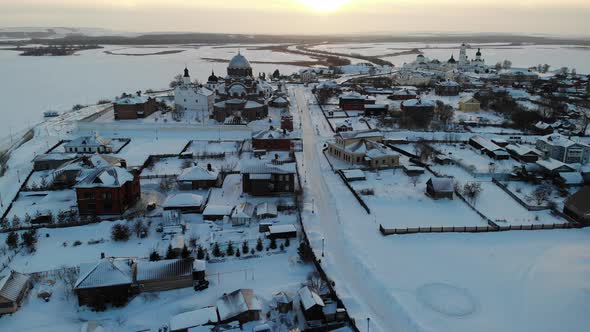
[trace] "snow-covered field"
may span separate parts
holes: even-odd
[[[375,195],[361,196],[371,209],[372,217],[377,222],[372,226],[377,228],[380,223],[386,228],[442,227],[459,226],[487,226],[486,221],[481,218],[462,201],[458,199],[450,200],[434,200],[425,195],[426,183],[432,175],[426,174],[417,177],[416,185],[412,184],[412,179],[404,174],[403,170],[386,170],[378,173],[366,172],[367,181],[356,181],[351,183],[352,187],[358,192],[364,189],[374,189]]]
[[[507,173],[512,172],[513,168],[521,164],[513,159],[503,160],[495,160],[488,157],[488,156],[477,151],[468,144],[460,145],[462,144],[434,144],[433,147],[437,150],[445,154],[457,162],[460,163],[478,173]]]

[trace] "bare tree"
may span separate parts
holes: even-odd
[[[478,198],[483,190],[481,183],[477,182],[469,182],[464,185],[463,190],[463,195],[473,204],[475,204]]]
[[[74,287],[79,276],[79,272],[76,268],[62,267],[57,273],[56,278],[64,282],[65,288],[65,293],[64,293],[66,300],[70,299],[74,292]]]
[[[319,294],[322,294],[327,288],[327,284],[326,282],[317,271],[308,274],[307,281],[307,286],[313,291]]]
[[[537,205],[541,205],[546,202],[547,202],[548,198],[552,196],[553,189],[550,185],[546,184],[544,184],[535,188],[535,190],[531,193],[531,197],[529,197],[535,201]]]

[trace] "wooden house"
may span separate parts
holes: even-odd
[[[221,175],[218,169],[209,163],[206,165],[199,165],[185,169],[177,178],[177,182],[179,185],[179,189],[184,190],[192,190],[207,189],[220,186],[222,181],[221,179]]]
[[[217,309],[220,323],[225,323],[233,321],[239,321],[242,325],[248,322],[260,320],[261,315],[262,305],[252,289],[240,289],[231,293],[223,295],[217,302]]]
[[[321,297],[315,292],[306,286],[298,290],[298,296],[299,294],[301,308],[304,316],[307,321],[313,321],[322,320],[326,317],[324,317],[323,309],[325,305]]]
[[[581,223],[585,225],[590,225],[590,187],[584,187],[566,199],[564,203],[564,213],[569,216]]]
[[[200,195],[185,192],[171,195],[165,200],[162,206],[165,211],[172,210],[176,210],[182,213],[201,213],[203,210],[205,202],[203,197]]]
[[[80,306],[87,305],[99,310],[105,310],[108,303],[117,306],[125,305],[132,294],[132,288],[133,280],[131,268],[132,262],[126,259],[120,260],[109,258],[104,258],[95,263],[85,264],[80,264],[80,270],[79,277],[74,286],[74,290],[76,294]]]
[[[217,310],[218,309],[214,306],[207,307],[192,311],[181,313],[172,317],[170,321],[168,326],[170,332],[186,332],[191,331],[195,328],[203,326],[210,326],[217,325],[218,321]]]
[[[294,163],[271,163],[263,161],[253,161],[242,164],[241,169],[243,192],[256,196],[265,196],[286,193],[293,193],[295,190],[295,181],[296,167]]]
[[[172,260],[149,261],[140,261],[135,264],[135,282],[141,292],[156,292],[182,288],[192,287],[194,282],[193,277],[193,259],[170,259]]]
[[[0,315],[13,313],[17,311],[28,292],[31,287],[30,277],[26,275],[14,271],[10,271],[9,273],[1,277],[0,278]]]
[[[429,179],[426,186],[426,194],[434,199],[443,199],[447,198],[449,199],[453,199],[454,193],[453,183],[451,178],[446,178],[434,177]]]

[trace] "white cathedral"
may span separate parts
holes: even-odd
[[[185,68],[182,82],[175,89],[175,104],[176,110],[183,113],[185,118],[191,120],[204,123],[210,116],[215,99],[213,91],[192,82],[189,74],[189,70]]]
[[[484,72],[489,68],[485,65],[485,61],[482,57],[481,49],[477,50],[475,58],[470,60],[467,54],[467,48],[466,44],[462,44],[460,48],[459,60],[457,61],[452,54],[451,57],[447,62],[442,62],[437,59],[430,59],[421,54],[419,54],[414,62],[404,64],[403,68],[411,70],[426,70],[444,72],[456,71],[465,72],[471,72],[482,73]]]

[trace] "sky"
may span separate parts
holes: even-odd
[[[42,27],[52,26],[75,27],[92,27],[135,32],[199,32],[265,34],[347,34],[448,32],[487,32],[541,34],[573,36],[590,36],[590,25],[587,20],[590,15],[590,0],[469,0],[242,0],[0,0],[0,27]]]

